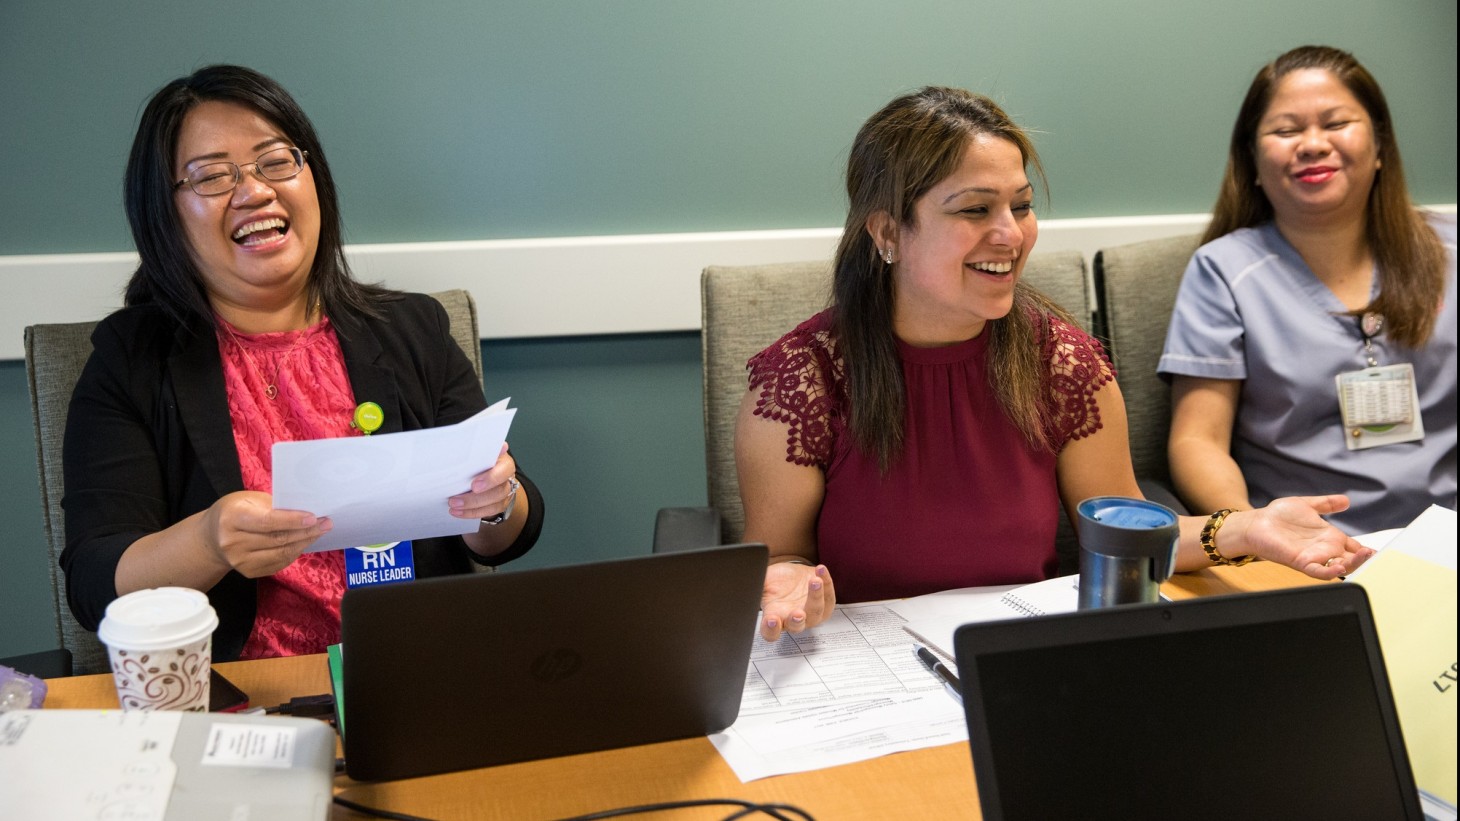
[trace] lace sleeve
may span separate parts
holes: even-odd
[[[839,364],[829,349],[827,333],[815,326],[817,318],[813,318],[750,359],[747,364],[750,387],[761,389],[753,414],[787,426],[787,461],[804,466],[825,466],[830,462],[835,436],[835,411],[841,375]]]
[[[1051,441],[1061,447],[1070,441],[1089,436],[1102,427],[1099,407],[1094,396],[1103,386],[1115,378],[1115,372],[1100,343],[1079,328],[1052,317],[1044,348],[1050,371],[1050,425]]]

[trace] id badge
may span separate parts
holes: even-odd
[[[351,589],[376,585],[409,581],[415,578],[412,545],[410,540],[345,549],[347,587]]]
[[[1403,363],[1338,374],[1336,381],[1347,449],[1355,450],[1423,439],[1424,433],[1412,363]]]

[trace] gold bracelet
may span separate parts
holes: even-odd
[[[1223,524],[1227,515],[1233,513],[1233,509],[1226,508],[1214,512],[1204,525],[1200,534],[1200,544],[1210,561],[1216,565],[1242,566],[1254,560],[1255,555],[1246,555],[1235,558],[1227,558],[1220,553],[1216,545],[1216,534]]]

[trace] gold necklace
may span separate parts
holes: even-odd
[[[265,397],[271,401],[275,400],[278,394],[277,382],[284,361],[300,348],[309,335],[309,324],[301,330],[293,345],[276,359],[272,378],[265,383]],[[252,354],[232,326],[220,317],[219,317],[235,344],[242,353],[259,380],[264,381],[262,372]],[[317,303],[309,315],[319,308]]]

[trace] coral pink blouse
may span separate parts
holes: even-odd
[[[809,319],[748,362],[750,386],[761,388],[755,414],[787,428],[787,461],[819,467],[825,473],[825,493],[817,524],[817,557],[831,569],[840,601],[860,601],[907,597],[944,589],[1037,581],[1053,574],[1057,565],[1054,542],[1060,504],[1056,476],[1057,453],[1035,448],[1005,414],[990,387],[987,356],[989,332],[948,347],[920,348],[897,342],[907,399],[903,451],[884,475],[876,458],[858,448],[847,431],[848,402],[845,366],[831,330],[830,310]],[[1093,433],[1102,426],[1093,394],[1114,376],[1099,343],[1078,328],[1052,318],[1050,332],[1042,342],[1050,374],[1046,427],[1057,446]]]
[[[340,437],[354,434],[350,422],[356,404],[336,334],[327,317],[305,330],[246,335],[219,318],[217,334],[233,432],[244,485],[246,489],[271,493],[271,449],[274,442]],[[282,571],[258,580],[256,613],[253,628],[240,656],[244,659],[318,653],[340,640],[340,603],[346,586],[342,550],[304,554]]]

